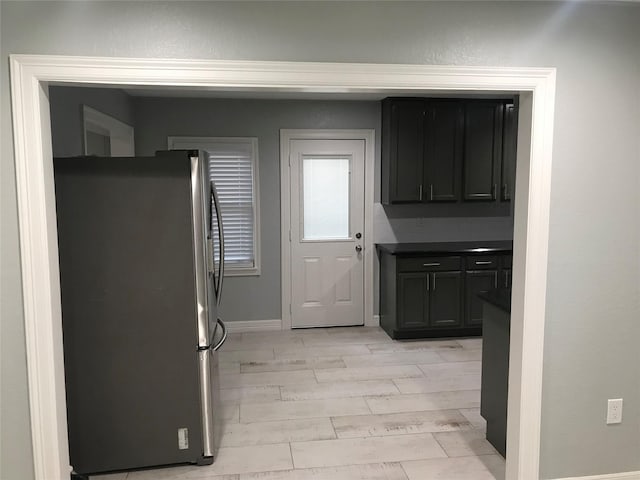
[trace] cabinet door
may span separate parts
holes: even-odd
[[[513,198],[515,182],[516,154],[517,152],[517,130],[518,114],[517,107],[513,104],[507,104],[504,108],[504,121],[503,148],[500,177],[501,178],[500,197],[500,201],[509,201]]]
[[[498,177],[502,146],[503,103],[499,102],[478,100],[465,103],[464,128],[464,151],[463,174],[464,201],[496,201]]]
[[[506,268],[501,271],[500,289],[501,288],[511,288],[512,284],[512,269],[510,268]]]
[[[431,286],[430,299],[429,324],[433,327],[452,327],[459,326],[461,322],[462,281],[462,272],[437,272],[431,273],[430,288]]]
[[[497,270],[477,270],[473,271],[466,271],[465,286],[466,293],[465,297],[465,324],[468,326],[478,326],[482,325],[482,300],[478,299],[478,294],[482,293],[497,287],[498,274]]]
[[[424,127],[424,100],[394,100],[391,106],[391,134],[389,139],[390,143],[390,203],[419,202],[423,199],[422,185],[423,173]]]
[[[397,294],[398,302],[398,328],[402,329],[417,328],[423,328],[428,326],[429,300],[428,290],[429,288],[429,278],[427,273],[398,273],[398,290]]]
[[[505,255],[501,257],[500,262],[499,279],[498,284],[499,288],[511,288],[512,284],[512,255]]]
[[[423,198],[429,202],[445,202],[458,201],[460,197],[461,170],[463,139],[462,133],[463,125],[463,116],[462,103],[458,101],[428,101],[426,107],[424,165]]]

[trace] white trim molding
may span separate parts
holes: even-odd
[[[367,319],[372,318],[374,309],[373,300],[373,280],[374,262],[376,258],[373,236],[374,180],[375,144],[375,131],[371,129],[281,129],[280,134],[281,238],[281,267],[282,329],[287,330],[292,329],[292,322],[290,309],[291,299],[291,244],[289,235],[291,219],[290,178],[290,167],[289,162],[290,144],[291,140],[308,140],[312,139],[335,140],[361,140],[365,141],[364,168],[365,175],[364,208],[364,311],[364,324],[368,325]]]
[[[593,476],[571,477],[555,479],[556,480],[640,480],[640,471],[633,472],[616,473],[597,475]]]
[[[365,318],[365,326],[370,327],[379,327],[380,325],[380,316],[377,314],[370,317]],[[368,321],[366,320],[369,319]]]
[[[86,105],[83,105],[83,150],[85,155],[89,155],[87,133],[91,132],[103,135],[109,138],[110,148],[110,156],[114,157],[125,156],[135,156],[134,128],[133,127],[117,119]]]
[[[195,87],[221,91],[272,92],[327,92],[356,93],[369,92],[420,95],[435,91],[452,93],[486,91],[519,93],[521,99],[515,209],[513,284],[506,476],[506,480],[538,480],[539,476],[542,375],[552,150],[555,86],[555,68],[543,68],[441,66],[368,64],[150,59],[25,55],[10,55],[12,112],[20,236],[20,251],[27,357],[30,414],[35,476],[37,480],[68,479],[69,472],[56,223],[48,92],[48,82],[85,85]]]
[[[218,137],[168,136],[167,143],[169,149],[190,149],[207,150],[223,144],[231,144],[244,143],[251,146],[252,203],[253,211],[253,237],[252,241],[253,255],[253,266],[249,267],[241,267],[226,263],[224,273],[225,277],[244,276],[261,276],[261,255],[260,206],[260,191],[259,186],[260,182],[259,173],[259,146],[257,137]],[[211,167],[207,164],[207,172]],[[224,209],[223,212],[223,221],[224,219]]]
[[[282,321],[279,319],[271,319],[267,320],[236,321],[229,321],[225,322],[226,327],[229,334],[257,332],[274,331],[278,331],[282,330]]]

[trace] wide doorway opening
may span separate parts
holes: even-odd
[[[520,95],[519,149],[517,174],[512,309],[511,354],[507,479],[538,475],[541,375],[544,317],[544,293],[546,289],[546,264],[554,78],[554,70],[500,69],[448,68],[346,65],[329,67],[321,64],[270,64],[266,62],[237,65],[232,62],[201,62],[192,70],[185,69],[185,62],[167,62],[160,68],[155,62],[135,61],[135,69],[118,68],[132,64],[132,60],[110,59],[57,58],[53,63],[46,57],[13,56],[12,61],[12,93],[15,134],[26,329],[35,467],[37,478],[65,477],[68,473],[68,458],[62,358],[61,324],[52,165],[51,130],[47,89],[50,84],[143,85],[215,89],[219,91],[278,92],[299,92],[311,89],[326,93],[345,90],[355,94],[373,91],[411,93],[488,91],[513,92]]]

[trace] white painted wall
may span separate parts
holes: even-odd
[[[65,54],[148,57],[208,58],[437,64],[557,66],[557,95],[552,186],[541,462],[543,479],[640,469],[640,349],[636,348],[640,334],[640,75],[640,4],[594,4],[538,2],[417,2],[413,3],[325,2],[276,3],[216,2],[0,2],[0,61],[1,107],[0,212],[2,229],[0,322],[2,435],[0,479],[32,479],[23,324],[18,253],[17,221],[7,56],[11,53]],[[604,426],[606,398],[625,397],[625,422],[618,427]]]

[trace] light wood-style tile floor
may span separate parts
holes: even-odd
[[[220,355],[224,427],[218,456],[213,465],[204,467],[180,467],[95,477],[104,480],[428,480],[491,480],[504,478],[504,461],[484,438],[485,423],[479,413],[481,339],[393,341],[379,328],[352,327],[238,334],[230,336]]]

